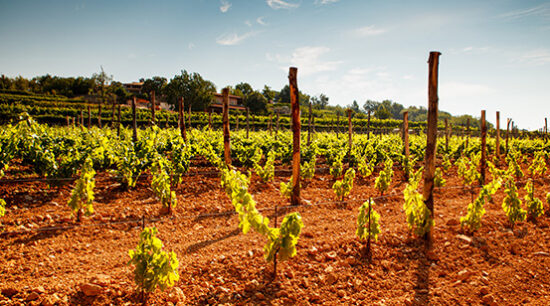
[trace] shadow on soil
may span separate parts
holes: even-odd
[[[186,250],[187,253],[194,253],[203,248],[218,242],[237,235],[242,231],[238,228],[234,230],[230,232],[229,232],[221,237],[204,241],[203,241],[190,245]]]

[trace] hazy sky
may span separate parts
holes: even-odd
[[[469,114],[480,117],[480,109],[487,109],[488,120],[494,123],[495,111],[500,109],[503,126],[507,117],[512,117],[520,128],[537,129],[543,126],[545,117],[550,117],[550,1],[439,1],[265,0],[92,1],[0,1],[0,74],[29,77],[46,74],[65,76],[90,76],[102,67],[117,80],[127,82],[158,75],[171,78],[183,69],[200,74],[215,83],[218,89],[244,81],[259,90],[266,84],[279,91],[287,83],[288,67],[297,66],[299,90],[312,95],[327,94],[330,104],[349,105],[356,99],[361,106],[368,99],[390,99],[405,105],[427,106],[427,60],[430,51],[440,51],[440,109],[456,114]]]

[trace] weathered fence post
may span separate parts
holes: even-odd
[[[133,141],[136,142],[137,142],[138,138],[137,133],[136,107],[136,97],[134,96],[132,100],[132,109],[133,127]]]
[[[236,117],[236,124],[235,131],[238,131],[239,129],[239,115],[237,112]]]
[[[297,83],[297,68],[293,67],[290,67],[289,72],[289,79],[290,95],[292,119],[293,144],[292,167],[292,185],[291,205],[300,205],[300,137],[301,125],[300,114],[299,95]]]
[[[370,138],[370,122],[371,116],[371,112],[369,109],[368,113],[367,126],[367,140],[371,139]]]
[[[185,141],[187,141],[186,131],[184,113],[184,108],[183,97],[179,97],[178,100],[178,106],[179,116],[178,121],[179,123],[180,133],[184,140]]]
[[[544,133],[544,139],[547,140],[548,129],[547,126],[547,118],[545,118],[545,122]]]
[[[249,109],[247,106],[246,111],[246,137],[248,140],[249,136],[249,128],[250,130],[249,123]]]
[[[408,115],[408,111],[407,111],[403,113],[403,136],[404,150],[405,160],[408,165],[409,161],[410,163],[409,158],[410,153],[409,148],[409,130]],[[405,171],[405,179],[408,180],[409,176],[407,171]]]
[[[486,136],[487,132],[486,119],[486,111],[482,109],[481,114],[481,151],[480,172],[480,177],[481,185],[485,185],[486,165]]]
[[[307,144],[309,146],[311,141],[312,125],[312,104],[310,101],[309,106],[309,110],[308,127]]]
[[[280,116],[278,112],[276,114],[276,133],[275,131],[276,136],[278,136],[279,128]]]
[[[121,124],[122,126],[121,117],[121,106],[119,103],[118,108],[118,119],[117,132],[117,136],[120,136]]]
[[[434,211],[433,194],[434,184],[435,162],[435,157],[437,142],[438,92],[438,68],[440,52],[430,52],[429,62],[429,73],[428,96],[429,103],[428,108],[427,137],[427,142],[425,156],[424,184],[423,195],[424,201],[431,214],[430,218],[434,219]],[[430,228],[428,232],[424,237],[427,241],[431,241],[433,236],[433,228]]]
[[[116,104],[117,100],[116,99],[116,95],[113,99],[112,108],[111,120],[110,125],[113,130],[114,127],[115,120]]]
[[[101,101],[98,105],[98,124],[99,128],[102,128],[102,116],[101,118],[102,111],[102,104]]]
[[[498,110],[496,113],[496,149],[495,153],[497,158],[498,163],[500,163],[500,113]]]
[[[189,103],[188,119],[189,129],[193,128],[192,127],[191,120],[191,103]]]
[[[448,118],[445,118],[445,148],[446,152],[448,152],[449,136],[448,122]]]
[[[82,109],[80,111],[80,126],[83,127],[84,127],[84,113]]]
[[[352,141],[352,128],[353,130],[351,119],[351,115],[352,111],[349,107],[347,110],[348,116],[348,136],[349,150],[348,155],[351,160]]]
[[[508,153],[509,143],[509,136],[511,120],[510,118],[507,118],[507,126],[505,142],[505,155],[506,157]]]
[[[66,126],[68,127],[70,124],[69,116],[67,114],[66,119]]]
[[[208,119],[209,128],[211,131],[212,127],[212,109],[209,110]]]
[[[469,144],[470,130],[470,120],[471,119],[467,118],[467,122],[466,135],[466,140],[465,149],[467,149]]]
[[[223,105],[223,124],[224,146],[224,156],[226,164],[229,166],[231,165],[230,137],[229,114],[229,88],[227,87],[222,89]]]
[[[337,110],[337,114],[336,127],[336,134],[338,138],[339,132],[339,119],[340,115],[338,111]]]
[[[88,105],[88,129],[92,128],[91,127],[92,118],[91,115],[91,107],[92,106]]]
[[[155,91],[151,91],[150,95],[151,111],[152,125],[156,124],[155,107],[156,106]]]

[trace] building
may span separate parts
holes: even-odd
[[[140,94],[143,86],[143,82],[134,82],[130,83],[126,83],[122,84],[125,89],[130,93],[134,95],[139,94]]]
[[[211,104],[207,110],[213,112],[218,113],[222,113],[223,109],[223,95],[219,93],[215,93],[213,94],[214,98]],[[229,95],[229,110],[246,111],[246,107],[242,105],[242,97],[234,95]]]

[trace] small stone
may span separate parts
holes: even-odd
[[[464,241],[466,243],[470,244],[472,242],[472,238],[469,237],[461,234],[460,234],[456,236],[458,239]]]
[[[466,270],[461,270],[463,271],[458,272],[457,276],[459,280],[464,281],[466,281],[471,275],[471,273]]]
[[[98,285],[90,283],[80,284],[80,290],[87,296],[95,296],[100,295],[104,291],[102,287]]]
[[[337,253],[334,251],[332,251],[328,253],[327,252],[326,257],[329,259],[335,259],[337,257]]]
[[[489,295],[489,288],[485,286],[483,287],[481,287],[480,290],[480,294],[483,296],[487,295],[488,293]]]
[[[338,296],[341,298],[345,296],[346,294],[346,292],[342,289],[341,288],[338,292]]]
[[[46,292],[46,291],[43,286],[39,286],[35,288],[34,287],[33,292],[39,293],[37,294],[42,294]]]
[[[318,250],[315,246],[313,246],[309,249],[307,250],[309,251],[307,251],[309,255],[313,255],[317,254]]]
[[[460,224],[459,220],[453,218],[453,219],[448,220],[446,224],[448,226],[455,226]]]
[[[264,294],[260,293],[262,292],[257,292],[255,295],[256,298],[260,300],[264,300],[265,298]]]
[[[541,252],[536,252],[532,254],[535,256],[543,256],[547,257],[550,256],[550,253],[546,252],[545,252],[539,251]]]
[[[27,297],[25,300],[28,301],[33,301],[39,298],[39,294],[35,292],[31,292]]]
[[[491,295],[487,295],[482,298],[483,303],[487,305],[496,305],[495,300],[494,302],[494,297]]]
[[[17,289],[8,287],[9,288],[6,288],[2,289],[1,294],[5,296],[9,298],[10,298],[20,292]]]
[[[324,271],[326,273],[332,273],[334,270],[335,269],[331,266],[329,266],[325,268]]]
[[[326,281],[327,284],[330,285],[334,284],[337,280],[338,278],[336,274],[337,273],[332,273],[328,275]]]
[[[41,304],[43,306],[52,306],[60,302],[60,298],[56,295],[58,294],[54,294],[50,296],[45,297]]]
[[[486,277],[490,274],[489,273],[485,271],[482,271],[482,275]]]

